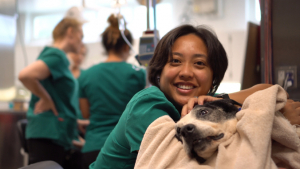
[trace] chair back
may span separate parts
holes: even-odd
[[[25,136],[26,126],[28,122],[27,119],[22,119],[17,122],[18,133],[20,140],[21,145],[25,152],[28,153],[27,142]]]
[[[18,168],[21,169],[63,169],[59,164],[53,161],[41,161],[43,162],[39,162],[26,166],[27,167]]]

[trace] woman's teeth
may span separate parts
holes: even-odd
[[[190,85],[179,85],[176,87],[187,90],[189,89],[192,89],[194,87]]]

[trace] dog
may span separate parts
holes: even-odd
[[[177,122],[175,127],[176,133],[175,137],[183,143],[184,148],[188,155],[192,158],[196,158],[199,163],[202,163],[216,152],[219,144],[229,139],[236,131],[236,126],[237,122],[236,113],[240,110],[234,105],[242,106],[241,104],[233,100],[229,99],[222,99],[210,102],[207,102],[202,105],[196,105],[192,110],[192,111]]]

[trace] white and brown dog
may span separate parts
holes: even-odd
[[[176,125],[176,136],[183,144],[184,148],[189,156],[197,159],[201,163],[210,157],[217,149],[219,144],[227,140],[236,132],[236,128],[237,120],[235,115],[238,111],[238,109],[235,105],[241,106],[241,104],[233,100],[229,99],[223,99],[211,102],[208,102],[203,105],[196,105],[190,113],[182,118]]]

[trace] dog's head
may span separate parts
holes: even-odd
[[[203,105],[196,105],[191,112],[178,121],[176,125],[176,136],[179,140],[183,142],[183,145],[187,153],[190,157],[195,157],[199,156],[205,159],[209,158],[217,149],[217,148],[220,143],[225,141],[233,135],[236,131],[236,126],[237,120],[235,116],[239,109],[234,105],[241,105],[234,100],[228,99],[223,99],[212,102],[208,102]]]

